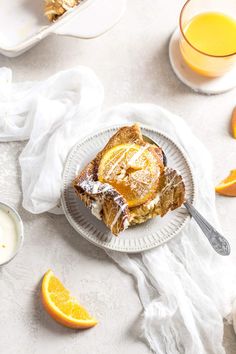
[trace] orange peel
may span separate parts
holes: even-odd
[[[215,187],[215,191],[219,194],[226,196],[236,197],[236,170],[232,170],[227,178],[226,178],[222,181]]]
[[[235,107],[232,113],[231,120],[231,129],[233,137],[236,139],[236,107]]]

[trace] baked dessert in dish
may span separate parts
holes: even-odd
[[[55,21],[67,11],[74,7],[78,5],[82,0],[45,0],[45,7],[44,5],[45,14],[50,22],[54,22]]]
[[[165,165],[165,156],[161,148],[155,144],[152,144],[144,140],[138,123],[133,125],[120,128],[110,139],[104,148],[97,155],[82,171],[74,180],[72,184],[78,196],[97,218],[101,219],[115,236],[128,227],[137,224],[145,222],[149,219],[158,216],[164,216],[168,211],[173,210],[181,206],[184,201],[185,195],[185,187],[182,177],[173,169]]]

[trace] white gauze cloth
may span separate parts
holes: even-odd
[[[34,82],[12,83],[12,71],[7,68],[0,69],[0,141],[29,140],[19,158],[22,174],[23,207],[33,213],[41,213],[56,207],[60,197],[62,171],[64,162],[69,151],[85,131],[94,128],[91,121],[98,121],[104,96],[103,87],[94,72],[84,66],[61,72],[44,81]]]
[[[42,82],[11,84],[11,70],[4,68],[0,70],[0,141],[29,140],[20,157],[22,176],[23,206],[32,213],[41,213],[54,207],[59,203],[62,171],[67,154],[73,145],[84,135],[100,126],[122,123],[138,122],[149,125],[167,134],[184,149],[193,168],[197,190],[196,207],[213,224],[220,229],[216,214],[214,194],[211,172],[212,165],[210,156],[199,140],[195,137],[182,119],[155,105],[147,104],[125,104],[115,107],[100,115],[103,98],[103,88],[92,71],[84,67],[79,67],[74,69],[61,72]],[[121,268],[135,277],[141,302],[144,308],[144,314],[142,324],[142,333],[146,338],[152,350],[158,354],[225,354],[222,344],[223,334],[223,318],[227,316],[231,319],[232,304],[236,293],[234,268],[229,257],[224,258],[214,252],[195,222],[191,220],[177,237],[160,247],[137,255],[130,255],[107,251],[107,253]]]

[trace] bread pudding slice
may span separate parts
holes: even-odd
[[[158,215],[163,216],[170,210],[174,210],[182,204],[184,200],[185,190],[184,183],[181,176],[174,170],[165,166],[165,160],[163,150],[158,146],[147,142],[143,139],[139,124],[120,128],[110,139],[106,145],[73,181],[73,186],[78,196],[91,210],[93,214],[104,222],[114,235],[117,235],[131,225],[142,223]]]

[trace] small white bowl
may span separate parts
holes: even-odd
[[[0,202],[0,209],[1,209],[9,213],[10,217],[11,216],[15,223],[17,231],[17,245],[14,252],[9,259],[2,263],[0,263],[0,266],[4,265],[10,262],[17,254],[21,248],[23,244],[24,238],[24,229],[22,220],[20,216],[16,210],[14,208],[7,204],[3,202]]]

